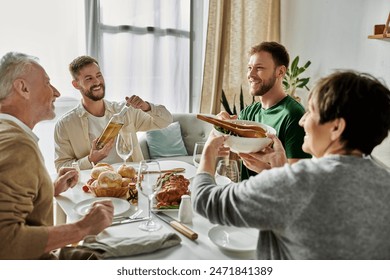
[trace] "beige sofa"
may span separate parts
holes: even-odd
[[[179,160],[187,162],[193,165],[192,160],[194,146],[196,142],[205,142],[207,139],[209,134],[213,127],[212,125],[206,122],[197,119],[196,114],[188,113],[177,113],[173,115],[173,122],[179,122],[180,126],[182,139],[184,143],[185,148],[187,151],[187,155],[162,157],[158,157],[157,160]],[[139,140],[140,146],[145,159],[151,159],[146,134],[141,134]]]

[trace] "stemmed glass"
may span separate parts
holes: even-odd
[[[153,203],[154,197],[161,187],[161,181],[159,178],[161,174],[161,170],[158,161],[152,160],[144,160],[139,163],[137,185],[138,191],[145,195],[148,199],[148,207],[149,219],[138,227],[142,230],[147,231],[155,231],[161,229],[161,224],[153,220],[152,213],[151,211],[153,207]]]
[[[218,160],[216,171],[216,178],[217,184],[226,185],[224,184],[230,183],[227,181],[238,182],[239,182],[239,170],[238,165],[236,160],[231,160],[223,159],[219,161]],[[228,178],[229,180],[225,179]]]
[[[122,158],[124,162],[123,164],[126,165],[126,160],[132,155],[133,151],[133,146],[132,137],[131,133],[119,133],[116,140],[116,150],[118,155]]]
[[[205,146],[205,142],[196,142],[194,147],[193,160],[194,166],[197,167],[199,166],[200,161],[204,146]]]

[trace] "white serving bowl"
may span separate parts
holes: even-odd
[[[238,153],[254,153],[259,151],[263,149],[269,145],[272,141],[269,137],[261,138],[253,138],[241,137],[230,135],[225,141],[225,145],[229,147],[233,152]],[[270,126],[260,123],[252,121],[240,120],[231,120],[230,122],[239,124],[256,125],[261,127],[266,130],[267,133],[276,134],[276,130]],[[219,131],[214,128],[215,135],[229,135],[223,133]]]

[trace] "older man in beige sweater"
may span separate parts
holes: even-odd
[[[54,101],[61,95],[50,83],[50,79],[43,68],[33,57],[19,53],[7,53],[0,61],[0,194],[0,259],[42,259],[55,258],[54,250],[82,240],[85,236],[97,234],[111,224],[113,215],[113,204],[109,201],[96,203],[88,214],[76,223],[53,226],[53,195],[57,195],[75,185],[78,179],[77,171],[71,168],[61,169],[58,177],[53,184],[45,167],[43,158],[38,146],[38,139],[31,129],[40,121],[54,118]]]

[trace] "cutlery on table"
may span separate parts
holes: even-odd
[[[150,173],[148,174],[157,173],[181,173],[185,172],[185,168],[174,168],[170,169],[162,170],[160,172],[156,171],[147,171],[144,173]]]
[[[143,211],[144,210],[140,209],[130,216],[118,216],[113,218],[113,223],[110,225],[113,226],[123,224],[131,223],[134,222],[143,221],[148,219],[148,217],[138,218],[138,217]]]
[[[134,219],[138,217],[143,211],[142,209],[138,209],[137,211],[130,216],[117,216],[112,219],[116,220],[129,219]]]
[[[121,220],[117,220],[113,221],[113,224],[112,222],[111,226],[115,226],[125,224],[131,223],[144,221],[149,219],[149,217],[144,217],[140,218],[130,219]]]
[[[176,230],[178,231],[188,238],[192,240],[196,240],[198,238],[198,234],[193,231],[189,228],[179,222],[173,218],[166,214],[162,212],[153,212],[154,215],[163,221],[167,223]]]

